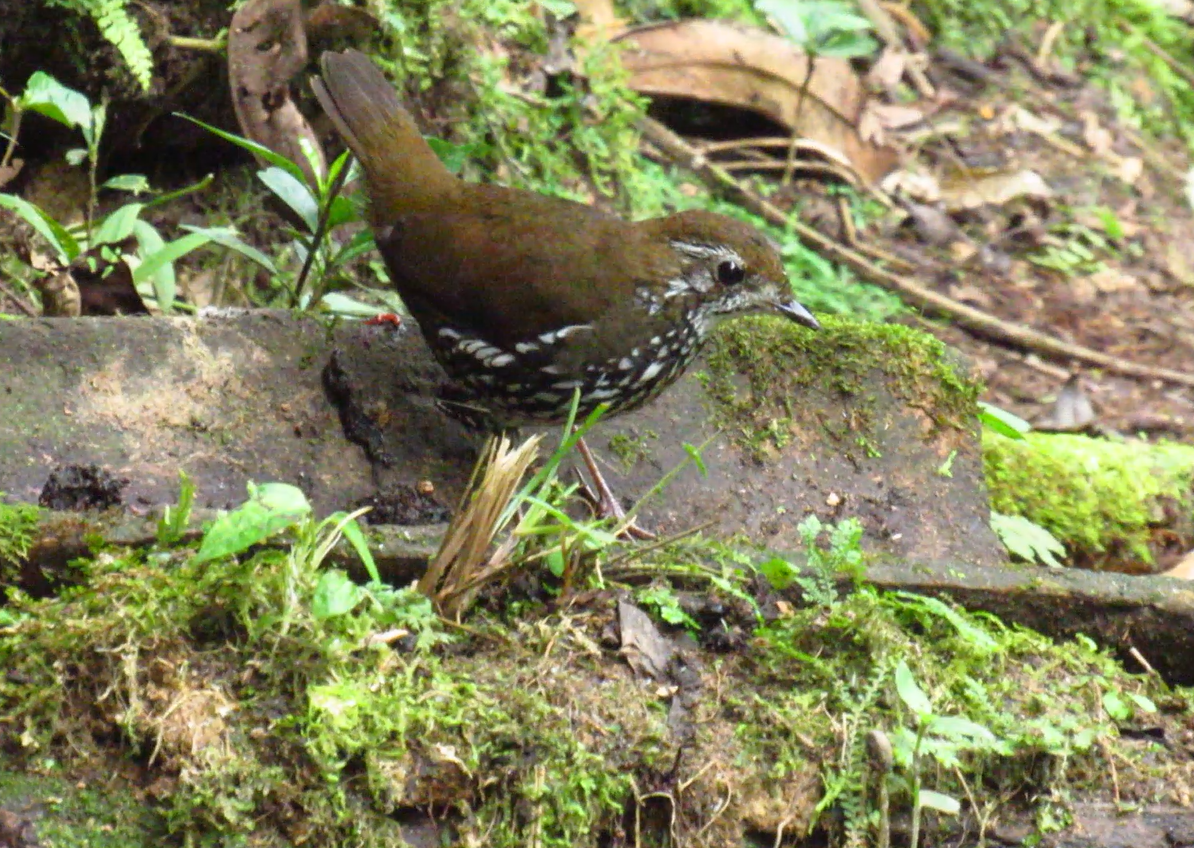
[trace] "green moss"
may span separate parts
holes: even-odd
[[[1120,557],[1151,563],[1157,547],[1153,529],[1164,521],[1170,534],[1175,526],[1189,534],[1194,523],[1194,448],[1178,444],[1116,443],[1077,435],[1030,433],[1022,442],[987,432],[983,440],[984,465],[994,511],[1022,516],[1046,528],[1083,561],[1102,564]]]
[[[6,582],[6,570],[20,564],[28,554],[35,537],[41,512],[37,507],[22,503],[10,504],[0,501],[0,582]]]
[[[943,343],[932,336],[904,326],[866,322],[831,316],[824,317],[822,331],[811,332],[778,318],[767,316],[741,319],[719,327],[710,340],[707,354],[708,372],[703,376],[719,422],[747,449],[761,459],[773,448],[782,447],[796,430],[797,412],[808,418],[807,411],[792,409],[792,398],[797,392],[835,398],[852,398],[852,416],[846,421],[822,421],[821,426],[829,436],[873,452],[872,429],[879,424],[878,399],[867,391],[868,381],[878,377],[884,381],[887,391],[906,406],[923,412],[937,426],[972,428],[980,385],[960,373]]]
[[[963,799],[970,790],[956,778],[982,775],[980,797],[1001,797],[1004,793],[1063,794],[1070,788],[1106,789],[1106,769],[1094,740],[1116,748],[1115,759],[1137,774],[1158,768],[1134,753],[1134,745],[1117,737],[1114,724],[1101,706],[1105,697],[1157,697],[1163,685],[1125,673],[1111,657],[1086,640],[1062,643],[930,600],[863,589],[832,608],[799,610],[760,629],[750,655],[723,663],[721,674],[750,681],[725,692],[725,709],[735,716],[744,755],[778,782],[788,782],[818,767],[824,787],[821,805],[834,800],[848,834],[868,831],[859,803],[866,774],[865,734],[882,730],[896,751],[896,771],[901,787],[908,772],[908,752],[916,737],[916,722],[895,691],[894,668],[902,662],[932,703],[933,715],[964,717],[992,731],[992,745],[979,744],[962,757],[962,770],[932,766],[933,732],[924,738],[924,786]],[[1035,767],[1043,754],[1061,764],[1053,774]],[[910,802],[904,791],[894,790],[893,809],[902,809]],[[942,746],[945,762],[961,753],[952,743]]]
[[[655,431],[647,429],[643,434],[632,436],[624,433],[613,436],[609,441],[609,450],[620,459],[628,470],[642,460],[650,456],[649,440],[658,440],[658,435]]]
[[[622,48],[600,38],[574,51],[579,61],[576,75],[557,78],[558,89],[547,94],[515,92],[508,82],[525,74],[528,66],[540,64],[553,39],[546,17],[536,6],[515,0],[468,0],[457,4],[439,0],[412,0],[394,3],[382,20],[384,31],[402,48],[391,50],[391,69],[408,80],[408,88],[432,90],[432,97],[455,105],[450,140],[468,147],[469,153],[462,177],[472,180],[487,180],[591,202],[595,195],[616,199],[625,212],[634,208],[637,199],[625,191],[639,164],[637,119],[644,113],[646,101],[626,86],[627,72],[617,57]],[[503,43],[500,50],[477,49],[497,38]]]
[[[85,566],[82,585],[39,601],[15,592],[7,609],[15,622],[0,633],[0,727],[20,727],[25,766],[41,757],[90,763],[132,751],[154,751],[152,770],[164,791],[145,802],[172,832],[198,840],[240,840],[268,829],[286,833],[289,809],[303,809],[304,834],[316,844],[400,844],[398,837],[379,839],[378,827],[392,811],[443,807],[461,813],[462,839],[494,846],[594,846],[615,827],[633,794],[633,775],[664,773],[676,756],[665,718],[626,671],[595,685],[577,685],[593,662],[582,653],[570,657],[564,622],[541,622],[533,632],[512,634],[498,624],[472,623],[479,636],[476,658],[433,651],[444,635],[407,654],[368,641],[371,635],[393,627],[395,619],[377,618],[392,604],[365,604],[351,614],[319,619],[311,613],[320,572],[277,551],[197,565],[167,550],[123,555],[112,550]]]
[[[167,835],[161,819],[153,815],[135,791],[116,775],[103,775],[103,779],[92,782],[65,778],[53,763],[46,763],[33,774],[0,756],[0,809],[33,820],[39,845],[57,848],[136,848],[162,845]]]

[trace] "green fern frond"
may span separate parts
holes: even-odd
[[[152,55],[136,22],[128,12],[126,0],[45,0],[48,5],[62,7],[88,17],[94,21],[105,39],[115,47],[125,62],[134,78],[144,91],[148,91],[152,85],[153,67]]]

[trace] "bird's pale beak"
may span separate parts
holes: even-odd
[[[776,310],[782,315],[795,322],[815,330],[821,329],[819,323],[807,309],[795,300],[789,297],[780,297],[775,303]]]

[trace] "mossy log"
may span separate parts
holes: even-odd
[[[994,511],[1022,516],[1046,528],[1065,545],[1074,566],[1139,574],[1160,571],[1194,547],[1194,447],[1176,444],[1153,444],[1142,441],[1112,441],[1071,434],[1030,433],[1025,440],[1012,440],[991,432],[983,440],[984,461]]]

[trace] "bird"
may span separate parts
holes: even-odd
[[[778,250],[759,229],[729,216],[698,209],[632,222],[588,205],[527,190],[461,180],[441,163],[380,68],[364,52],[325,52],[312,86],[319,104],[362,167],[368,198],[366,217],[394,286],[450,382],[441,398],[444,410],[467,421],[485,420],[495,430],[564,423],[577,396],[578,420],[604,405],[606,418],[639,408],[660,394],[690,366],[714,325],[723,318],[755,312],[772,312],[810,329],[820,328],[814,316],[795,299]],[[578,447],[595,483],[603,516],[625,516],[582,440]]]

